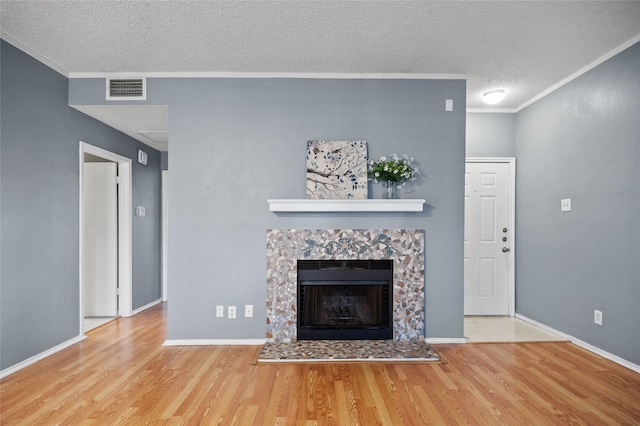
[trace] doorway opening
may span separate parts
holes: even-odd
[[[515,312],[515,158],[467,158],[465,170],[464,257],[464,336],[471,341],[476,341],[480,338],[485,339],[490,335],[497,341],[503,341],[499,331],[504,324],[513,325],[506,319],[513,320]]]
[[[79,334],[82,335],[87,327],[105,321],[97,320],[85,321],[85,317],[93,317],[110,319],[117,316],[132,316],[132,220],[131,213],[132,199],[131,160],[125,157],[80,141],[79,158],[79,245],[79,299],[80,305]],[[111,193],[113,212],[103,217],[104,210],[110,210],[98,204],[97,210],[89,205],[98,199],[98,203],[106,202],[102,195],[95,198],[96,192],[103,192],[91,184],[97,174],[99,181],[107,182],[113,178],[113,188],[104,191]],[[95,238],[102,238],[98,244],[90,242]],[[96,246],[98,250],[106,250],[106,252],[95,252]],[[93,223],[96,218],[99,224]]]

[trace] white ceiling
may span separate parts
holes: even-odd
[[[101,105],[73,105],[74,108],[110,126],[115,128],[132,137],[160,151],[168,151],[168,106],[164,105],[115,105],[111,106]]]
[[[393,75],[414,76],[439,75],[467,77],[467,109],[515,112],[551,90],[640,39],[640,1],[194,1],[92,1],[78,0],[20,1],[0,0],[0,34],[2,38],[70,77],[111,73],[186,75],[194,73],[229,75],[252,73],[272,75],[300,74]],[[108,107],[82,108],[87,113],[118,128],[126,127],[146,144],[149,140],[137,132],[151,131],[156,139],[166,130],[166,120],[163,128],[142,128],[141,124],[129,123],[137,114],[101,111]],[[483,91],[504,87],[508,97],[497,108],[484,105],[480,98]],[[155,111],[166,115],[166,109]]]

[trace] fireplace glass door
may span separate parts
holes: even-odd
[[[392,320],[392,287],[393,279],[392,260],[354,261],[305,261],[298,261],[298,339],[393,339]]]

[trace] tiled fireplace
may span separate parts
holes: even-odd
[[[393,261],[393,339],[405,341],[420,341],[424,339],[424,278],[425,272],[424,231],[400,229],[392,230],[369,230],[273,229],[267,231],[267,339],[271,341],[288,341],[297,339],[297,260],[371,260],[388,259]]]

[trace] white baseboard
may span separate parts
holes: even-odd
[[[537,326],[548,331],[558,335],[587,350],[601,356],[627,368],[636,372],[640,373],[640,365],[635,364],[618,356],[605,351],[579,339],[541,323],[519,314],[516,314],[515,317],[529,323]]]
[[[152,302],[148,304],[134,310],[131,314],[132,316],[137,314],[158,304],[162,303],[162,299],[158,299],[158,300]]]
[[[257,346],[266,344],[266,339],[180,339],[178,340],[165,340],[162,346],[210,346],[214,345],[221,346],[228,346],[253,345]]]
[[[0,372],[0,379],[12,374],[47,357],[56,353],[64,349],[85,339],[87,336],[80,335],[47,350],[5,369]]]
[[[431,344],[465,344],[467,343],[467,339],[465,338],[425,338],[425,342]]]
[[[83,334],[60,344],[54,347],[40,353],[19,363],[7,368],[7,369],[0,371],[0,379],[5,377],[41,360],[58,352],[64,349],[85,339],[87,336]],[[162,302],[161,299],[159,299],[132,311],[132,316],[145,310]]]

